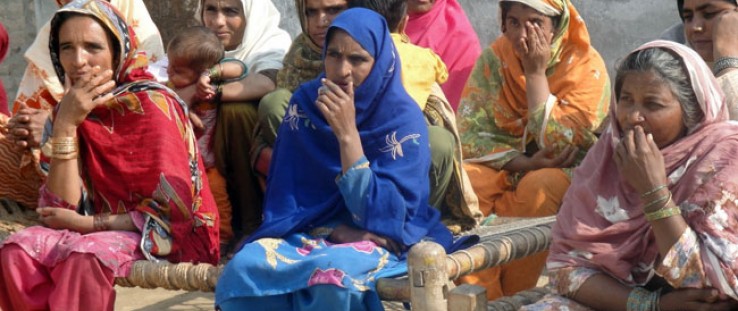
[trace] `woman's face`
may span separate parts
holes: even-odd
[[[325,42],[325,38],[329,25],[337,15],[346,9],[348,5],[346,0],[305,0],[305,11],[304,13],[307,19],[307,31],[310,38],[315,44],[322,48]]]
[[[714,61],[713,52],[713,39],[712,37],[713,23],[716,17],[729,10],[734,10],[737,6],[724,0],[685,0],[682,12],[682,17],[684,20],[684,26],[686,38],[689,43],[692,47],[705,61],[710,62]]]
[[[326,74],[327,78],[341,87],[346,90],[350,82],[353,82],[354,88],[359,87],[370,73],[374,64],[374,58],[357,42],[346,32],[339,29],[334,29],[326,50],[326,54],[324,62]]]
[[[407,1],[408,9],[408,13],[411,14],[420,14],[425,13],[431,10],[436,1],[437,0],[409,0]]]
[[[667,82],[663,80],[660,76],[652,71],[632,72],[626,74],[617,102],[616,113],[618,124],[624,132],[632,130],[639,125],[643,128],[645,133],[652,133],[655,144],[660,148],[666,147],[686,134],[686,127],[683,121],[683,112],[677,98],[673,93]]]
[[[515,45],[520,45],[520,38],[528,38],[526,22],[529,22],[540,27],[545,34],[554,34],[553,22],[551,18],[528,6],[518,3],[512,3],[503,22],[503,32],[505,37]]]
[[[227,51],[235,50],[240,45],[243,38],[247,23],[242,4],[240,0],[203,0],[202,11],[202,19],[205,26],[215,32]],[[257,1],[265,1],[263,0],[254,0]]]
[[[85,16],[72,16],[63,23],[59,31],[59,58],[66,76],[69,77],[73,84],[81,78],[88,77],[91,73],[92,68],[99,66],[104,71],[108,69],[114,70],[113,65],[113,45],[106,31],[95,19]]]

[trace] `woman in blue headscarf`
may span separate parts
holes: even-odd
[[[382,310],[381,304],[375,290],[375,282],[378,278],[395,276],[406,272],[405,254],[410,246],[422,240],[433,240],[451,251],[452,236],[439,220],[439,213],[428,205],[429,183],[427,171],[430,164],[429,142],[421,111],[402,86],[399,60],[384,19],[373,11],[358,8],[345,11],[334,20],[328,31],[323,53],[325,72],[316,79],[300,86],[292,98],[278,135],[271,165],[264,209],[264,222],[225,268],[216,288],[216,305],[223,310],[253,310],[262,306],[271,310],[302,310],[307,307],[329,307],[333,310]]]

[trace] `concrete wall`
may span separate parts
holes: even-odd
[[[679,21],[674,0],[572,0],[587,23],[593,44],[605,59],[611,72],[616,61],[638,45],[656,37],[670,25]],[[0,0],[0,21],[9,29],[11,40],[11,49],[8,57],[0,66],[0,78],[4,81],[10,100],[15,97],[16,89],[25,67],[25,62],[22,56],[23,52],[32,42],[36,31],[51,15],[55,7],[53,0]],[[195,23],[192,17],[196,0],[144,0],[153,18],[158,25],[166,42],[177,29]],[[500,34],[498,18],[498,1],[486,0],[459,0],[466,11],[480,39],[482,46],[486,47]],[[282,13],[281,26],[295,36],[300,30],[293,0],[273,0]]]

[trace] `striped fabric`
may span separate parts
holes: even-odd
[[[16,201],[29,208],[36,208],[39,195],[39,189],[42,182],[42,175],[39,170],[34,169],[39,166],[35,164],[25,165],[21,170],[21,160],[22,154],[14,150],[13,144],[0,130],[0,198],[7,198]],[[0,114],[0,128],[7,124],[8,118],[4,115]]]

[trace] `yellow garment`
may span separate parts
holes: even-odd
[[[409,38],[404,35],[393,33],[391,35],[400,57],[403,83],[407,92],[418,104],[423,111],[434,83],[443,84],[448,78],[448,72],[446,66],[438,55],[430,49],[420,47],[410,43]]]
[[[570,184],[570,177],[561,169],[549,168],[528,172],[514,185],[508,171],[499,171],[480,164],[465,164],[464,167],[471,181],[474,190],[478,197],[480,210],[487,216],[493,214],[504,217],[542,217],[556,214],[561,204],[564,195]],[[487,299],[492,300],[504,296],[509,296],[521,291],[535,286],[547,257],[548,251],[513,261],[504,265],[487,269],[459,278],[458,283],[466,283],[487,287]]]

